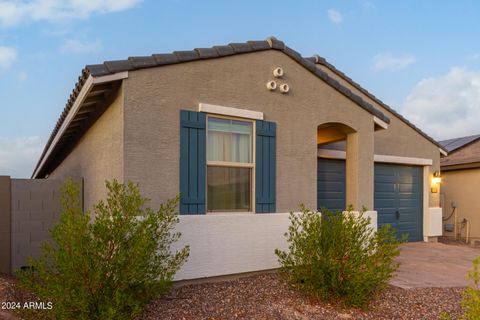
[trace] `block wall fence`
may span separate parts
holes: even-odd
[[[50,237],[48,231],[58,219],[60,214],[60,189],[63,182],[56,180],[34,179],[12,179],[7,176],[0,176],[0,273],[12,274],[21,267],[26,265],[26,260],[29,255],[37,259],[41,252],[42,243]]]

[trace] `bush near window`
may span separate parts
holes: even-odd
[[[365,208],[356,214],[350,206],[345,213],[340,212],[334,213],[325,209],[321,210],[322,214],[309,210],[302,205],[300,214],[289,213],[291,223],[288,231],[285,235],[288,243],[288,251],[275,250],[281,265],[281,271],[295,288],[315,297],[328,300],[341,299],[348,306],[363,307],[374,294],[386,288],[390,279],[399,266],[394,260],[400,253],[399,244],[403,241],[396,238],[394,229],[387,225],[383,226],[376,231],[369,226],[370,218],[364,217]]]
[[[138,185],[131,183],[123,184],[116,181],[106,182],[108,197],[94,206],[93,213],[95,218],[91,221],[89,213],[83,213],[79,201],[79,187],[70,180],[64,186],[62,192],[62,212],[59,223],[51,229],[52,243],[45,243],[42,256],[37,260],[30,259],[29,263],[33,268],[19,273],[21,289],[32,292],[43,301],[52,301],[54,305],[48,318],[63,319],[130,319],[138,315],[150,300],[169,290],[174,274],[186,260],[189,254],[189,246],[173,253],[169,247],[179,239],[180,234],[172,231],[178,220],[176,210],[179,198],[167,201],[156,211],[145,207],[148,200],[140,195]]]

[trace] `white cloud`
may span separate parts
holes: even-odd
[[[340,24],[343,20],[343,18],[342,14],[338,11],[334,9],[329,9],[328,12],[328,16],[331,21],[336,24]]]
[[[17,52],[15,48],[3,46],[0,46],[0,71],[8,69],[13,63],[17,58]]]
[[[23,0],[0,0],[0,25],[7,26],[12,26],[23,22],[34,21],[55,21],[71,19],[79,19],[86,18],[94,13],[105,13],[122,11],[132,8],[142,0],[33,0],[29,1]]]
[[[452,67],[448,73],[439,77],[434,77],[421,80],[413,89],[406,99],[402,113],[410,120],[430,135],[440,140],[480,133],[479,121],[480,117],[480,71],[471,71],[456,67]]]
[[[64,42],[60,49],[61,53],[76,53],[80,54],[85,53],[92,53],[99,52],[101,49],[102,45],[100,39],[96,39],[95,41],[89,41],[87,40],[83,41],[72,39],[71,39]]]
[[[0,175],[9,175],[16,178],[29,178],[31,175],[42,150],[43,150],[44,141],[38,136],[34,136],[30,137],[8,138],[0,137]]]
[[[412,64],[416,62],[415,57],[409,54],[395,55],[391,53],[382,53],[377,55],[373,59],[373,64],[372,68],[375,72],[387,70],[388,71],[394,71],[403,69]]]

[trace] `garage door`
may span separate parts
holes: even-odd
[[[390,224],[396,229],[399,236],[402,234],[408,234],[408,241],[419,241],[423,240],[423,216],[422,212],[423,194],[423,181],[422,167],[401,165],[383,164],[377,163],[375,165],[374,206],[378,213],[378,223],[379,227],[386,224]]]
[[[346,205],[346,174],[345,176],[346,169],[344,160],[329,159],[318,158],[317,175],[317,209],[324,207],[332,211],[344,210]]]

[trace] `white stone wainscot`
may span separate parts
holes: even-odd
[[[219,276],[273,269],[280,267],[274,249],[286,250],[288,246],[284,235],[288,230],[290,224],[289,213],[266,213],[262,214],[242,213],[226,213],[224,214],[190,215],[181,215],[176,230],[182,233],[180,240],[171,248],[176,251],[186,245],[190,245],[190,255],[187,261],[176,274],[174,280],[177,281]],[[366,211],[363,216],[371,218],[371,226],[376,232],[377,228],[377,211]]]
[[[172,247],[173,251],[186,245],[190,245],[190,255],[187,261],[175,275],[174,281],[234,274],[279,268],[279,264],[275,253],[275,249],[287,250],[287,243],[284,235],[290,225],[289,214],[285,213],[243,214],[228,213],[224,214],[190,215],[182,215],[176,229],[182,234],[180,240]]]

